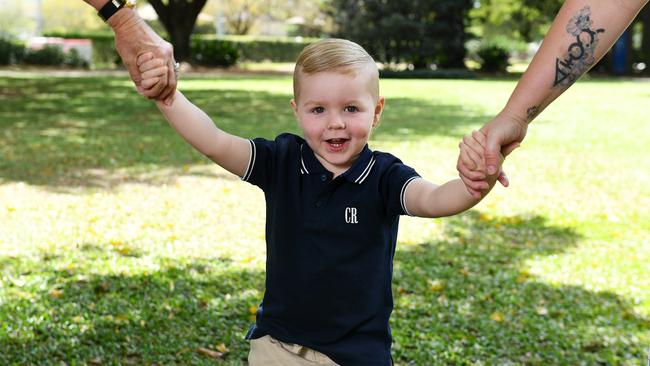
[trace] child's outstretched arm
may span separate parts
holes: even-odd
[[[242,177],[245,173],[250,157],[250,144],[248,140],[227,133],[219,129],[208,115],[188,100],[180,91],[177,91],[170,106],[160,101],[156,102],[158,107],[173,128],[189,143],[200,152],[225,169],[238,176]],[[144,88],[155,83],[168,72],[167,67],[162,59],[155,59],[151,53],[147,53],[140,56],[137,61],[142,77],[142,84]]]
[[[420,178],[409,184],[405,193],[405,202],[407,210],[411,215],[423,217],[437,217],[450,216],[464,211],[476,205],[492,188],[497,180],[498,174],[491,176],[487,175],[484,151],[486,144],[486,138],[483,133],[475,131],[470,135],[465,136],[460,145],[460,153],[463,158],[472,162],[476,167],[476,171],[486,175],[488,180],[481,187],[481,197],[474,197],[466,188],[464,184],[460,179],[456,179],[439,186]]]

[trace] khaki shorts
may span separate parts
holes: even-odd
[[[300,345],[281,342],[267,335],[260,338],[251,340],[250,343],[250,352],[248,358],[249,366],[313,366],[317,365],[328,366],[339,366],[327,356],[319,352]]]

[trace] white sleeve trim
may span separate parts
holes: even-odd
[[[250,156],[248,165],[246,170],[242,178],[240,178],[244,181],[248,181],[250,178],[255,164],[256,156],[256,148],[255,144],[252,139],[251,141],[249,138],[250,148]]]
[[[416,179],[421,177],[417,176],[414,176],[410,178],[404,183],[404,184],[401,190],[400,197],[400,201],[402,209],[408,216],[413,216],[408,210],[406,206],[406,203],[405,198],[406,192],[410,183],[414,181]]]

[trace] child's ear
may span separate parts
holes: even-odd
[[[291,105],[291,107],[294,113],[295,118],[297,119],[298,117],[297,105],[295,99],[291,99],[290,103]]]
[[[375,107],[374,112],[374,116],[373,120],[372,127],[376,127],[379,123],[382,112],[385,105],[385,98],[380,96]]]

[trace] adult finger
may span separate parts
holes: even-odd
[[[475,181],[472,181],[461,175],[460,174],[460,179],[462,180],[464,184],[466,189],[471,196],[477,199],[482,197],[482,189],[481,187],[477,185]]]
[[[500,183],[502,186],[507,187],[509,186],[509,180],[504,170],[502,168],[497,179]]]
[[[501,143],[500,137],[496,134],[492,133],[488,130],[487,137],[487,145],[485,149],[485,157],[487,168],[487,172],[489,175],[493,175],[497,173],[500,165],[500,161]]]
[[[520,147],[520,143],[519,142],[515,142],[502,147],[501,152],[504,158],[517,148]]]

